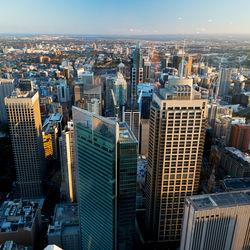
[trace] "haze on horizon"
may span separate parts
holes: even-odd
[[[45,34],[98,34],[113,35],[117,34],[121,35],[176,34],[250,34],[250,15],[249,17],[250,4],[250,0],[212,0],[208,1],[192,0],[189,1],[185,0],[172,1],[166,0],[128,0],[124,1],[118,0],[73,0],[69,1],[63,0],[45,0],[41,1],[27,0],[13,0],[1,2],[0,29],[0,33],[22,33]]]

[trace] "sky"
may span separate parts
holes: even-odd
[[[119,35],[172,34],[250,34],[250,0],[39,0],[1,0],[0,29],[0,33],[21,33],[44,34],[72,34],[105,35]]]

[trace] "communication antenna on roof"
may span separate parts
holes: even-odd
[[[181,67],[180,78],[181,80],[183,78],[183,74],[184,60],[185,46],[185,38],[184,41],[182,55]]]

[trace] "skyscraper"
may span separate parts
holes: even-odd
[[[233,69],[221,68],[219,74],[218,81],[218,85],[216,91],[216,96],[224,96],[229,94],[229,89],[231,80],[232,70]]]
[[[59,139],[60,163],[61,167],[61,176],[62,180],[61,187],[61,191],[63,199],[64,199],[71,202],[76,201],[77,197],[76,196],[76,173],[74,165],[74,153],[73,132],[73,124],[72,122],[68,122],[68,126],[62,131],[62,135]]]
[[[131,73],[130,86],[129,91],[130,89],[129,97],[130,99],[129,104],[131,108],[134,108],[137,104],[137,86],[138,84],[143,82],[143,61],[142,54],[139,43],[137,43],[137,48],[134,50],[132,58]]]
[[[5,104],[9,119],[9,126],[14,157],[17,179],[20,189],[21,197],[30,198],[41,197],[43,193],[42,191],[44,172],[44,153],[42,133],[42,128],[40,111],[39,98],[38,92],[22,92],[18,89],[13,92],[11,96],[5,98]]]
[[[187,198],[186,202],[182,235],[181,244],[181,250],[206,249],[226,249],[230,250],[237,249],[249,249],[250,245],[250,191],[249,189],[245,191],[224,193],[193,196]]]
[[[103,117],[75,107],[73,107],[73,114],[75,145],[75,152],[76,166],[78,170],[78,188],[80,216],[82,249],[131,249],[133,245],[133,237],[135,230],[136,181],[137,163],[137,142],[135,137],[128,127],[126,123],[120,123],[116,120]]]
[[[127,123],[127,124],[132,131],[138,141],[139,141],[140,135],[140,112],[138,111],[134,111],[130,110],[132,111],[124,111],[122,117],[122,121]]]
[[[6,111],[4,102],[4,98],[10,95],[14,88],[14,80],[12,79],[0,79],[0,122],[6,122],[8,121],[8,117]]]
[[[201,94],[192,89],[192,79],[169,78],[168,89],[162,88],[159,92],[154,93],[150,115],[149,147],[148,158],[148,167],[146,181],[146,226],[148,234],[153,240],[160,241],[176,241],[180,240],[184,207],[185,196],[194,194],[198,189],[204,142],[205,137],[206,121],[207,112],[206,107],[207,101],[201,98]]]

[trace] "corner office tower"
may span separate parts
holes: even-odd
[[[9,125],[10,131],[17,178],[22,198],[35,198],[42,197],[43,193],[42,190],[44,174],[44,152],[42,134],[42,128],[40,111],[39,98],[38,92],[22,92],[17,88],[10,96],[5,98],[5,104],[9,119]]]
[[[147,232],[152,241],[179,241],[181,236],[185,199],[186,197],[196,193],[198,189],[204,142],[205,136],[207,109],[207,101],[203,99],[200,94],[193,89],[192,84],[193,80],[175,77],[169,79],[167,88],[163,88],[158,92],[154,94],[150,114],[149,150],[148,151],[148,167],[146,179],[146,224]]]
[[[133,109],[136,107],[137,103],[137,86],[138,84],[143,82],[143,60],[139,42],[137,44],[137,48],[134,50],[132,59],[131,72],[130,86],[129,91],[130,89],[129,98],[130,96],[129,104],[131,109]]]
[[[75,145],[76,166],[78,170],[78,187],[81,234],[82,249],[133,249],[133,237],[135,233],[136,188],[137,158],[137,142],[135,137],[128,127],[126,123],[120,123],[116,120],[103,117],[75,107],[73,107],[73,114]]]

